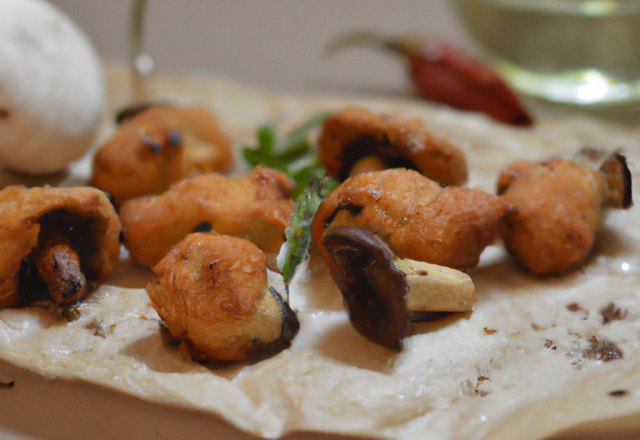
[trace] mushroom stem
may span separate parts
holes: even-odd
[[[81,269],[79,257],[76,252],[67,241],[63,237],[60,243],[54,243],[48,242],[41,246],[36,247],[32,253],[31,258],[38,270],[38,273],[46,283],[49,288],[50,301],[57,307],[65,307],[80,299],[86,294],[87,288],[87,281]]]
[[[387,169],[388,165],[380,156],[376,155],[369,155],[371,156],[366,156],[359,160],[354,163],[350,171],[350,176],[368,172],[381,171]]]
[[[463,272],[443,266],[407,259],[400,259],[396,257],[395,262],[398,267],[405,275],[409,290],[405,296],[408,313],[429,312],[461,312],[473,310],[475,299],[475,287],[470,277]]]
[[[333,278],[342,294],[348,309],[351,322],[360,333],[372,342],[397,350],[401,349],[410,314],[422,312],[463,311],[472,310],[475,299],[475,289],[471,280],[466,274],[455,270],[412,260],[402,260],[397,258],[383,240],[362,228],[351,226],[339,226],[329,230],[324,234],[323,243],[327,250],[327,262]]]

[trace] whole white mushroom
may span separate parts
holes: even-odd
[[[54,6],[42,0],[0,0],[0,166],[28,174],[48,174],[64,170],[69,163],[82,157],[91,145],[106,106],[105,82],[101,62],[93,45],[80,28],[67,16]]]

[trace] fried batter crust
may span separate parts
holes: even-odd
[[[154,278],[147,286],[147,291],[154,307],[173,335],[188,339],[194,348],[210,360],[242,360],[259,345],[264,345],[279,339],[281,335],[282,319],[277,302],[269,292],[267,282],[266,257],[255,245],[245,240],[215,234],[197,233],[187,236],[153,268]]]
[[[327,253],[322,246],[322,238],[324,230],[342,225],[358,226],[369,230],[386,242],[397,256],[458,269],[465,269],[477,265],[481,253],[486,246],[494,242],[497,236],[498,219],[511,209],[511,204],[501,197],[488,194],[478,190],[456,187],[443,188],[437,183],[412,170],[394,169],[357,175],[347,180],[329,195],[321,205],[313,221],[312,230],[313,239],[322,252]]]
[[[467,167],[466,160],[462,151],[442,138],[427,132],[419,119],[409,119],[405,120],[375,113],[361,108],[352,107],[336,113],[327,118],[324,123],[318,146],[319,162],[325,167],[329,176],[343,180],[347,177],[356,157],[360,157],[372,154],[379,154],[392,161],[400,161],[402,167],[415,168],[429,178],[441,183],[455,185],[463,184],[467,178]]]
[[[81,243],[85,250],[73,249],[80,255],[87,255],[85,263],[90,273],[84,273],[90,283],[99,283],[109,276],[118,265],[120,253],[119,234],[122,227],[113,207],[103,192],[97,189],[84,187],[74,188],[63,188],[41,187],[28,189],[21,186],[10,186],[0,191],[0,267],[0,308],[18,305],[21,301],[20,274],[21,264],[38,245],[42,237],[41,217],[58,212],[65,213],[60,219],[74,218],[91,225],[90,236],[79,236],[79,230],[69,229],[69,225],[47,223],[45,227],[59,231],[69,231],[64,234],[70,243]]]
[[[500,232],[509,250],[526,269],[538,275],[552,275],[566,272],[587,257],[594,243],[596,233],[602,217],[603,205],[608,199],[605,179],[601,174],[585,166],[566,159],[558,159],[543,163],[520,161],[512,164],[499,175],[498,192],[515,205],[517,209],[507,214],[500,225]]]
[[[174,183],[195,172],[226,172],[232,164],[231,144],[221,132],[214,117],[205,108],[151,107],[131,119],[124,122],[107,143],[100,148],[94,159],[92,184],[109,192],[118,206],[129,199],[146,195],[159,194],[168,189]]]
[[[175,245],[198,226],[204,223],[210,224],[211,230],[221,234],[241,237],[250,240],[266,253],[277,253],[285,239],[284,229],[291,224],[290,216],[296,204],[291,198],[293,183],[287,176],[271,168],[258,166],[249,174],[231,178],[211,173],[184,180],[162,195],[130,201],[121,206],[120,216],[123,223],[125,244],[132,258],[147,266],[154,266]]]

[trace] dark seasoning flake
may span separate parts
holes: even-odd
[[[92,333],[94,336],[104,338],[111,333],[112,333],[115,327],[115,324],[111,324],[109,325],[104,323],[97,319],[95,319],[90,322],[84,325],[84,328]]]
[[[487,390],[482,389],[482,385],[483,385],[485,381],[491,381],[488,377],[480,375],[475,383],[469,378],[460,385],[462,393],[467,396],[472,397],[485,397],[492,392]]]
[[[583,360],[587,360],[607,362],[623,358],[623,352],[615,342],[593,335],[586,336],[586,343],[581,344],[575,340],[576,348],[567,352],[567,356],[573,356],[572,364],[580,368],[583,364]],[[617,307],[612,301],[600,310],[600,314],[602,318],[601,324],[605,325],[617,320],[624,320],[627,315],[627,311]],[[582,321],[588,319],[590,312],[577,303],[574,302],[566,306],[567,310],[574,313],[580,313]],[[544,339],[544,347],[548,350],[557,350],[558,348],[552,339]],[[532,322],[531,327],[537,331],[545,331],[547,328]],[[578,333],[568,332],[579,340],[584,337]],[[622,394],[614,394],[622,391],[618,390],[609,394],[613,396]],[[554,323],[551,327],[555,327]]]
[[[601,360],[606,362],[622,358],[624,353],[620,349],[614,342],[604,339],[599,340],[596,336],[590,336],[587,340],[588,344],[582,351],[582,355],[585,359],[594,360]]]

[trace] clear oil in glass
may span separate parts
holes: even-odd
[[[553,101],[586,105],[620,105],[640,102],[640,0],[457,0],[459,11],[471,35],[486,54],[493,65],[513,87],[521,92]]]

